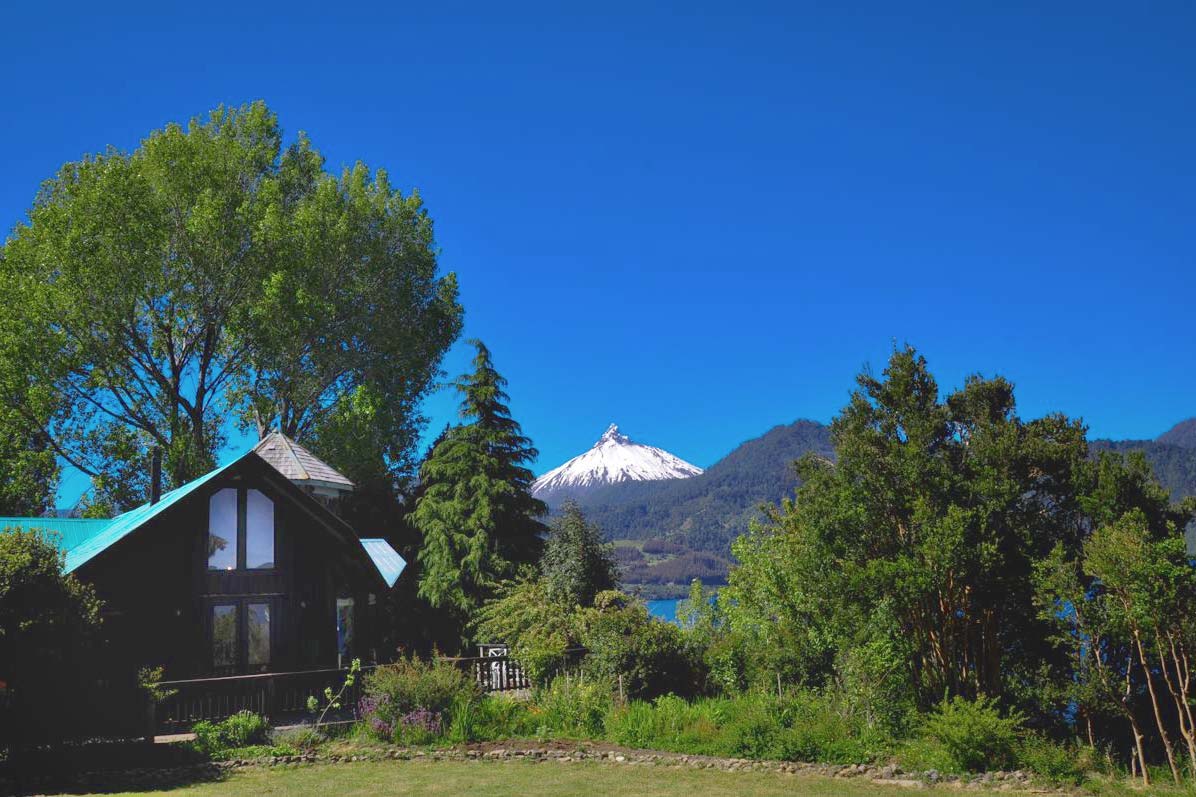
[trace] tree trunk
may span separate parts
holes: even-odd
[[[1155,641],[1161,669],[1168,691],[1176,708],[1180,733],[1184,740],[1188,751],[1192,772],[1196,775],[1196,736],[1191,725],[1192,715],[1188,706],[1183,674],[1176,656],[1173,642],[1171,646],[1171,656],[1176,668],[1175,678],[1173,681],[1167,662],[1167,656],[1162,647],[1162,634],[1155,628]]]
[[[1131,630],[1139,656],[1140,662],[1143,667],[1152,707],[1160,737],[1175,784],[1180,785],[1182,781],[1175,759],[1173,747],[1165,726],[1158,700],[1153,678],[1138,628],[1134,626]]]

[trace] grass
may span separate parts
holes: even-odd
[[[605,797],[700,797],[704,795],[750,794],[755,796],[866,797],[909,795],[910,789],[825,777],[709,770],[673,769],[583,762],[557,763],[454,761],[387,761],[277,768],[255,768],[237,771],[224,781],[194,785],[163,792],[131,792],[127,795],[166,794],[181,797],[237,797],[241,795],[276,795],[288,797],[365,797],[369,795],[435,795],[481,797],[517,794],[521,797],[556,795],[601,795]]]

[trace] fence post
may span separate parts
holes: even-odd
[[[265,709],[264,714],[269,718],[273,718],[277,713],[277,707],[275,681],[275,677],[270,677],[266,682]]]
[[[146,738],[148,743],[153,744],[156,736],[157,724],[156,712],[157,706],[157,700],[151,695],[147,697],[146,718]]]

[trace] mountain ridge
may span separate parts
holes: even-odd
[[[1154,442],[1186,448],[1196,448],[1196,416],[1180,422],[1158,437]]]
[[[805,419],[773,427],[759,437],[744,441],[702,473],[688,478],[660,481],[626,482],[602,486],[576,498],[588,517],[616,544],[626,583],[645,586],[655,596],[678,596],[693,577],[708,583],[720,583],[731,564],[730,544],[759,515],[762,506],[779,504],[782,499],[792,497],[799,482],[792,463],[808,452],[834,459],[829,426]],[[1196,419],[1182,422],[1155,440],[1089,440],[1089,453],[1095,457],[1102,451],[1142,451],[1159,481],[1176,500],[1196,494]]]

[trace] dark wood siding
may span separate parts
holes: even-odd
[[[357,648],[353,654],[369,660],[373,636],[368,607],[369,593],[376,590],[353,544],[333,533],[314,516],[310,507],[302,507],[269,482],[250,473],[210,483],[83,566],[78,575],[94,584],[105,605],[105,634],[110,654],[124,669],[164,665],[168,679],[213,674],[210,620],[213,605],[267,602],[270,606],[271,670],[279,671],[337,666],[336,598],[353,597]],[[207,530],[209,497],[217,490],[227,487],[259,489],[275,503],[275,566],[268,570],[208,571],[207,564]]]

